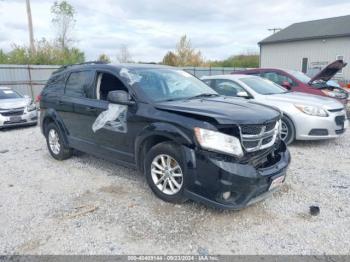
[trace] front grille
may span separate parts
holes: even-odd
[[[343,126],[345,121],[345,115],[341,115],[343,116],[336,116],[335,119],[335,123],[339,126]]]
[[[271,146],[275,143],[278,134],[279,128],[279,122],[274,121],[261,125],[241,125],[240,128],[242,143],[242,145],[247,152],[252,152],[267,148]]]
[[[259,145],[259,141],[243,141],[243,146],[246,148],[253,148],[258,146]]]
[[[24,111],[23,109],[19,110],[12,110],[4,112],[0,112],[1,115],[4,116],[18,116],[23,115]]]
[[[262,142],[263,146],[264,145],[271,142],[273,138],[273,136],[269,136],[271,137],[264,138]]]
[[[256,135],[260,134],[262,126],[263,125],[241,125],[241,130],[242,134],[252,135]]]

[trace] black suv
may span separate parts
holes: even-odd
[[[169,202],[181,202],[190,199],[221,208],[238,209],[262,199],[283,183],[290,160],[290,155],[285,145],[280,139],[280,112],[272,108],[238,98],[221,96],[197,78],[177,68],[154,65],[115,65],[92,63],[66,66],[53,73],[41,94],[40,103],[41,112],[40,116],[42,132],[46,138],[49,151],[55,159],[62,160],[70,157],[74,149],[92,154],[121,164],[136,168],[145,174],[148,184],[158,197]]]

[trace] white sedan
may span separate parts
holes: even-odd
[[[335,138],[343,134],[348,126],[348,121],[346,117],[346,112],[343,105],[339,102],[330,98],[303,93],[289,91],[271,81],[260,77],[247,75],[218,75],[202,77],[201,79],[221,95],[241,97],[248,99],[253,99],[257,102],[270,106],[276,107],[283,112],[281,138],[288,144],[295,140],[315,140]]]

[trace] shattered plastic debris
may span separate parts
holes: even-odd
[[[128,81],[129,85],[133,85],[135,83],[140,81],[142,77],[142,76],[135,74],[131,72],[126,68],[122,68],[120,71],[120,76],[125,78],[129,80]]]
[[[123,132],[123,133],[127,132],[126,120],[127,110],[127,106],[125,105],[109,104],[108,109],[108,110],[102,112],[96,119],[92,126],[93,133],[102,128],[118,132]]]

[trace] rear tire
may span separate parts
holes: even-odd
[[[281,137],[283,141],[287,144],[291,144],[295,139],[295,128],[293,123],[291,119],[286,116],[283,116],[281,120],[282,127],[281,128]]]
[[[145,172],[147,183],[155,194],[157,196],[164,201],[174,203],[182,203],[187,200],[184,196],[184,191],[187,181],[186,169],[184,163],[182,150],[179,145],[171,142],[163,142],[152,147],[146,156],[145,161]]]
[[[63,136],[60,130],[56,125],[55,123],[49,123],[45,129],[45,135],[48,148],[49,151],[52,157],[56,159],[61,161],[70,158],[72,155],[73,151],[71,148],[67,147],[63,141]]]

